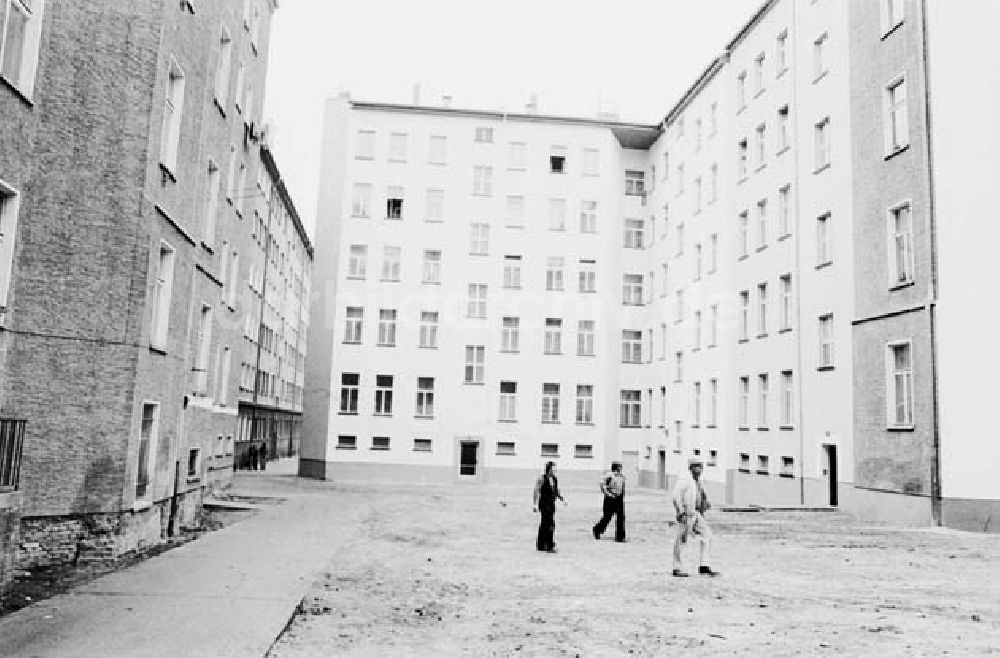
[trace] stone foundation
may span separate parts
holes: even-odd
[[[21,493],[16,492],[0,493],[0,600],[13,578],[16,547],[19,541],[19,532],[22,503]]]

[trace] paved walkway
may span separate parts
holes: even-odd
[[[254,516],[127,569],[103,577],[60,596],[45,600],[0,620],[0,656],[262,656],[279,635],[319,571],[328,563],[340,540],[342,525],[367,512],[366,508],[340,509],[338,498],[324,483],[300,480],[294,476],[295,460],[286,460],[265,472],[237,472],[232,490],[241,494],[288,498],[284,504],[265,506]]]

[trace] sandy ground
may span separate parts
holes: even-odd
[[[331,487],[331,495],[342,496],[345,506],[363,506],[362,523],[343,527],[347,540],[272,650],[272,656],[357,655],[361,656],[668,655],[682,649],[694,655],[1000,655],[1000,537],[936,529],[902,530],[855,523],[839,513],[708,513],[716,537],[713,564],[722,577],[671,578],[672,529],[668,525],[668,498],[656,492],[631,493],[626,499],[628,544],[616,544],[609,535],[595,542],[589,530],[599,516],[600,494],[567,490],[569,506],[556,512],[558,554],[539,553],[533,549],[538,517],[531,510],[530,493],[483,486],[373,488],[359,485]],[[696,571],[696,547],[688,548],[689,571]]]

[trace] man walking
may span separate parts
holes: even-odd
[[[562,500],[564,507],[567,503],[559,491],[555,462],[547,461],[544,472],[536,481],[533,493],[533,511],[540,514],[540,521],[536,543],[536,550],[551,553],[557,553],[554,537],[555,521],[554,522],[555,504],[556,499]]]
[[[604,496],[603,505],[603,515],[599,522],[592,528],[594,538],[599,539],[606,529],[612,517],[616,517],[615,541],[621,543],[626,541],[624,521],[624,505],[623,501],[625,480],[622,470],[622,463],[613,460],[611,467],[611,471],[605,474],[599,485]]]
[[[673,553],[673,567],[672,576],[677,577],[688,577],[687,573],[683,571],[682,551],[689,538],[697,539],[700,543],[700,551],[699,574],[711,576],[716,576],[720,573],[712,570],[708,563],[710,555],[711,532],[704,516],[710,506],[700,481],[704,465],[700,459],[692,458],[688,465],[689,474],[682,475],[672,493],[672,501],[676,513],[677,529]]]

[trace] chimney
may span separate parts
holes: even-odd
[[[525,109],[526,113],[531,114],[537,114],[538,110],[538,96],[536,93],[532,93],[529,102],[526,104]]]
[[[445,94],[447,95],[442,95],[441,100],[441,106],[445,108],[450,108],[453,98],[451,94]]]
[[[413,95],[412,104],[419,107],[421,98],[421,87],[419,83],[415,83],[413,86]]]

